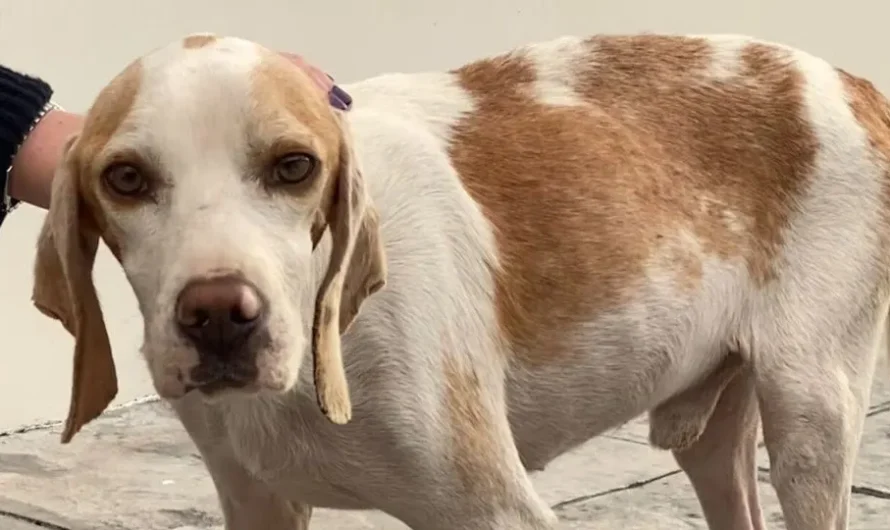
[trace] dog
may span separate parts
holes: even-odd
[[[332,108],[304,71],[255,42],[197,33],[150,52],[125,68],[97,96],[80,134],[70,140],[53,185],[51,206],[39,237],[33,303],[75,336],[73,387],[63,443],[103,411],[118,391],[114,362],[91,272],[99,241],[105,243],[125,271],[144,319],[144,355],[158,394],[170,403],[199,450],[216,486],[227,530],[308,528],[313,507],[383,510],[417,530],[546,530],[559,523],[531,486],[529,473],[598,435],[648,412],[652,445],[672,451],[694,487],[710,529],[764,529],[756,482],[755,452],[761,424],[774,486],[789,530],[837,530],[848,526],[852,474],[890,304],[890,106],[871,83],[800,50],[743,36],[643,34],[556,38],[480,59],[448,71],[387,74],[343,86],[355,103],[347,113]]]

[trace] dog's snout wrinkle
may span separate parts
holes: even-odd
[[[176,307],[176,322],[183,335],[193,343],[203,357],[226,359],[239,356],[246,349],[248,341],[262,325],[265,305],[257,289],[247,282],[236,276],[225,276],[191,281],[185,286],[178,297]]]

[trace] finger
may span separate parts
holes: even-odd
[[[293,63],[302,68],[306,66],[307,62],[303,57],[297,54],[289,52],[279,52],[280,55],[286,58]]]
[[[330,76],[319,69],[314,67],[310,67],[311,76],[316,83],[324,90],[327,92],[331,90],[334,85],[334,81]]]
[[[333,85],[333,80],[326,74],[310,63],[302,56],[294,53],[286,52],[279,52],[279,54],[287,59],[301,69],[318,85],[327,92]]]
[[[343,110],[348,110],[352,104],[352,100],[351,96],[335,84],[333,77],[311,64],[301,55],[289,52],[279,52],[280,55],[286,58],[305,72],[316,85],[328,94],[330,104],[336,108]]]

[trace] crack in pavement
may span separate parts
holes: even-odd
[[[633,444],[640,445],[647,447],[652,447],[649,443],[633,438],[621,435],[616,435],[611,434],[607,435],[603,435],[603,437],[614,440],[619,441],[625,442]]]
[[[885,500],[890,500],[890,492],[885,491],[865,486],[860,486],[852,485],[852,493],[855,494],[877,498]]]
[[[31,424],[0,431],[0,438],[4,438],[36,431],[50,429],[64,424],[63,420],[46,420]],[[151,394],[150,395],[139,397],[123,403],[107,408],[103,415],[107,415],[111,413],[125,410],[135,406],[152,403],[160,402],[161,400],[157,395]]]
[[[4,517],[20,521],[34,525],[39,528],[43,528],[51,530],[72,530],[65,526],[58,525],[54,523],[33,517],[24,515],[21,514],[0,509],[0,518]]]
[[[61,421],[52,420],[19,427],[3,431],[0,431],[0,438],[10,437],[16,435],[28,433],[34,431],[52,428],[62,424]]]
[[[656,482],[682,473],[681,468],[646,479],[633,482],[625,486],[613,488],[595,493],[575,497],[556,503],[550,507],[554,510],[559,510],[571,505],[614,494],[642,488]],[[850,492],[854,495],[860,495],[885,500],[890,500],[890,491],[886,491],[868,486],[861,486],[853,485]],[[759,465],[757,469],[760,474],[765,474],[765,477],[758,476],[758,481],[762,483],[771,484],[769,477],[770,469]]]
[[[613,494],[640,488],[644,487],[650,484],[669,477],[682,473],[682,470],[676,468],[676,470],[643,480],[632,483],[622,487],[618,487],[592,494],[575,497],[556,504],[550,507],[556,511],[570,505]]]
[[[872,417],[886,412],[890,412],[890,400],[874,405],[871,409],[866,415],[866,417]]]
[[[634,482],[627,485],[606,490],[591,494],[579,496],[562,501],[551,506],[555,511],[571,505],[610,495],[644,487],[660,480],[682,473],[681,468],[676,470],[643,480]],[[884,500],[890,500],[890,490],[886,490],[867,486],[854,485],[850,488],[852,494]],[[885,400],[871,406],[865,417],[871,417],[890,412],[890,400]],[[608,434],[604,437],[629,443],[648,446],[648,444],[639,440],[617,434]],[[767,475],[763,477],[757,477],[759,482],[771,485],[769,477],[770,467],[758,466],[758,472]],[[763,448],[766,444],[761,440],[758,444],[758,448]]]

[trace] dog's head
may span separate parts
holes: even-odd
[[[71,405],[63,439],[66,443],[87,422],[100,415],[117,392],[114,362],[91,272],[100,237],[121,264],[136,295],[144,320],[144,353],[158,394],[173,399],[193,390],[212,396],[289,391],[296,383],[306,349],[313,352],[316,390],[321,408],[333,422],[348,422],[351,408],[340,351],[340,335],[353,320],[363,300],[385,283],[385,266],[375,213],[368,199],[345,120],[306,73],[284,57],[244,40],[198,35],[162,48],[131,64],[102,91],[89,111],[81,135],[70,140],[54,181],[51,204],[39,239],[33,299],[37,308],[62,322],[76,340]]]

